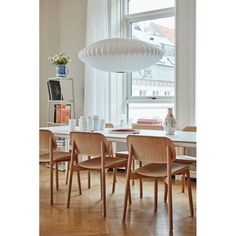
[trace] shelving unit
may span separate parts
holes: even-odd
[[[68,119],[73,118],[75,118],[75,110],[74,89],[74,83],[73,78],[63,78],[58,77],[54,78],[49,78],[47,82],[48,90],[48,114],[47,116],[48,126],[53,126],[64,125],[68,124]]]
[[[68,119],[73,118],[71,119],[75,118],[75,111],[74,88],[74,83],[73,78],[64,78],[56,77],[54,78],[49,78],[47,82],[48,90],[48,109],[47,120],[48,126],[54,126],[67,125],[68,123]],[[66,138],[62,138],[58,137],[56,138],[57,146],[58,148],[63,151],[68,151],[68,139]],[[60,163],[58,167],[59,171],[65,171],[67,168],[65,163]]]

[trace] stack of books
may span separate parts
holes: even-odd
[[[141,118],[137,120],[137,124],[154,124],[161,125],[162,124],[162,120],[158,118],[149,119],[147,118]]]
[[[59,148],[65,148],[66,144],[66,139],[64,138],[57,137],[56,140],[58,149]]]
[[[68,122],[71,117],[71,105],[69,104],[64,105],[60,104],[55,104],[54,107],[54,122],[57,123],[68,123]]]

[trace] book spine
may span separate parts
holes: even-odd
[[[162,124],[161,121],[137,121],[137,124]]]
[[[71,105],[69,104],[65,105],[59,104],[55,104],[54,107],[54,123],[68,123],[68,122],[71,117]]]
[[[49,100],[52,100],[50,89],[49,81],[47,81],[48,94]]]

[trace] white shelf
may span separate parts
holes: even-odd
[[[64,104],[72,104],[75,102],[72,100],[48,100],[49,103],[53,103]]]
[[[64,80],[62,81],[69,80],[73,80],[73,78],[61,77],[53,77],[55,78],[50,78],[47,80],[54,80],[59,81]]]
[[[62,113],[64,112],[61,112],[61,119],[60,116],[60,112],[59,115],[59,119],[56,118],[58,118],[58,114],[55,107],[57,104],[60,105],[68,105],[67,110],[69,106],[70,108],[70,118],[74,119],[75,117],[75,110],[74,91],[74,85],[73,78],[56,77],[52,78],[49,78],[48,81],[59,81],[60,83],[61,94],[62,100],[50,100],[48,95],[48,117],[47,115],[48,126],[58,126],[67,125],[67,122],[56,122],[56,120],[59,121],[63,121],[62,118]],[[48,86],[50,87],[50,91],[54,87]],[[52,90],[55,91],[57,90]],[[60,99],[60,94],[59,97]]]

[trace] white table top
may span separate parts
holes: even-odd
[[[174,142],[175,146],[192,147],[196,147],[197,140],[196,139],[196,132],[190,132],[178,131],[173,135],[167,135],[166,136],[165,131],[155,130],[141,130],[140,128],[140,133],[135,135],[153,136],[160,137],[167,137]],[[117,142],[126,142],[126,139],[129,134],[123,134],[111,133],[108,131],[113,129],[106,129],[99,131],[94,131],[102,134],[106,137],[108,141]],[[53,132],[56,136],[61,137],[65,137],[69,138],[70,131],[69,126],[55,126],[51,127],[43,127],[39,129],[47,129]],[[79,131],[79,127],[76,127],[74,131]]]

